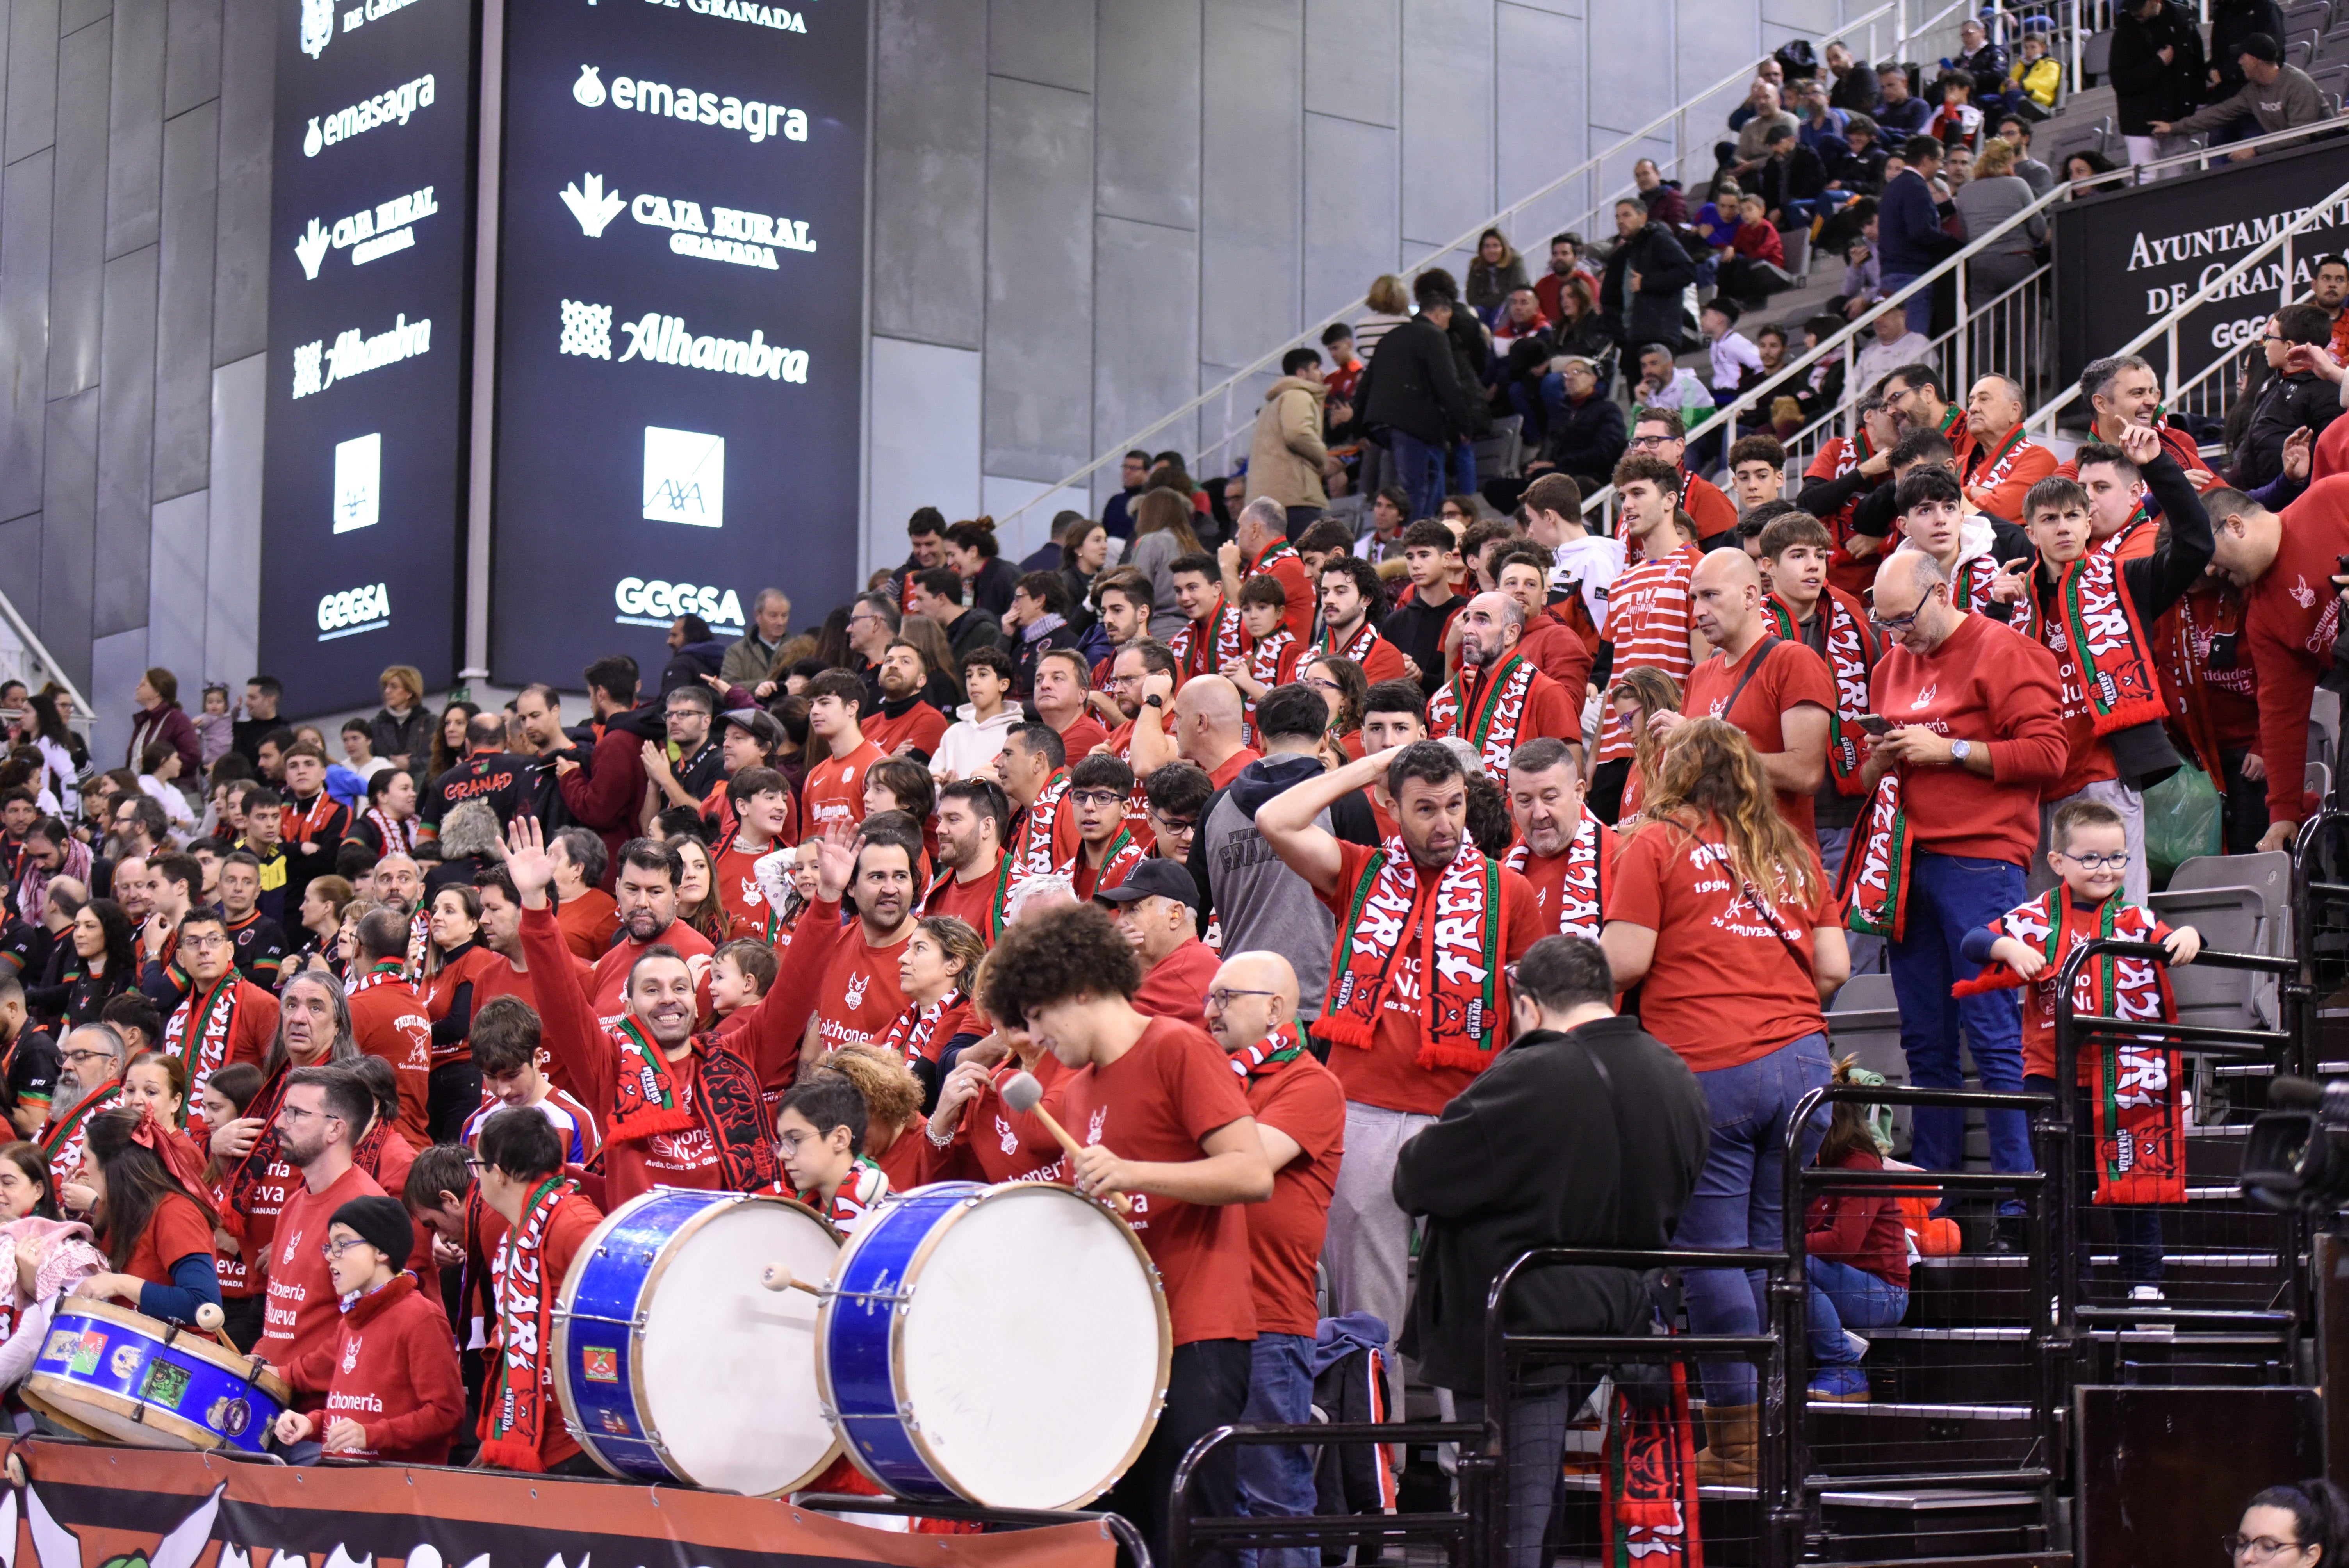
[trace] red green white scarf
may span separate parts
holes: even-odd
[[[1437,739],[1459,734],[1476,747],[1488,772],[1506,779],[1510,756],[1515,751],[1531,686],[1538,671],[1521,653],[1512,652],[1485,680],[1472,700],[1466,668],[1445,683],[1429,701],[1427,715],[1430,736]]]
[[[1250,655],[1250,675],[1253,679],[1267,685],[1278,684],[1283,655],[1296,641],[1295,635],[1283,625],[1266,637],[1256,643]]]
[[[1094,894],[1121,886],[1137,865],[1148,857],[1143,847],[1134,841],[1129,829],[1122,825],[1108,847],[1093,883]],[[1085,851],[1081,842],[1075,855],[1056,868],[1060,874],[1070,876],[1073,882],[1085,859]]]
[[[1560,886],[1557,934],[1597,940],[1603,922],[1604,883],[1607,858],[1601,852],[1602,836],[1609,830],[1586,806],[1566,855],[1566,875]],[[1507,869],[1523,872],[1530,860],[1530,848],[1521,841],[1509,848],[1505,862]]]
[[[609,1031],[618,1055],[609,1141],[616,1143],[640,1140],[660,1134],[685,1131],[696,1125],[693,1114],[679,1102],[664,1052],[645,1036],[633,1016]]]
[[[1302,1053],[1305,1048],[1293,1022],[1281,1025],[1257,1045],[1241,1048],[1227,1058],[1236,1074],[1246,1082],[1272,1076]]]
[[[1298,560],[1301,567],[1302,561],[1292,542],[1283,538],[1277,538],[1266,546],[1254,561],[1249,562],[1243,575],[1243,580],[1269,573],[1274,563],[1284,557]]]
[[[618,1057],[605,1145],[637,1142],[701,1125],[707,1128],[715,1149],[723,1190],[754,1191],[778,1179],[779,1166],[758,1072],[715,1032],[693,1038],[699,1113],[687,1108],[679,1097],[673,1070],[663,1051],[645,1036],[631,1016],[608,1032]]]
[[[881,1042],[881,1049],[904,1061],[908,1068],[922,1060],[936,1061],[942,1043],[936,1037],[940,1021],[961,1001],[960,992],[951,989],[937,1001],[926,1007],[911,1003],[894,1019]]]
[[[2184,1109],[2178,1091],[2182,1071],[2179,1055],[2158,1037],[2133,1038],[2098,1030],[2083,1042],[2093,1116],[2096,1203],[2178,1203],[2186,1202]],[[2026,1016],[2035,1008],[2044,1027],[2053,1028],[2056,1001],[2054,985],[2064,963],[2077,947],[2097,938],[2152,944],[2167,934],[2158,919],[2117,892],[2094,911],[2078,911],[2060,886],[2006,913],[1990,927],[1995,935],[2013,937],[2038,951],[2048,962],[2044,979],[2026,983],[2002,961],[1989,965],[1976,977],[1951,987],[1955,997],[2026,986]],[[2176,1010],[2164,963],[2108,954],[2081,967],[2071,1001],[2075,1015],[2174,1022]]]
[[[1226,605],[1219,595],[1205,621],[1211,632],[1203,638],[1199,622],[1188,622],[1169,639],[1170,650],[1176,655],[1181,679],[1217,673],[1228,663],[1244,655],[1247,646],[1243,620],[1237,608]]]
[[[1015,841],[1009,856],[1009,881],[1014,884],[1030,876],[1051,873],[1060,865],[1055,851],[1056,823],[1070,785],[1069,773],[1064,767],[1052,774],[1034,802],[1022,813],[1015,829]]]
[[[1379,629],[1371,624],[1366,616],[1361,625],[1342,650],[1335,646],[1332,634],[1326,629],[1318,651],[1321,655],[1346,658],[1359,665],[1366,659],[1379,639]]]
[[[383,846],[382,854],[403,853],[412,855],[418,841],[417,820],[413,818],[398,818],[380,807],[372,807],[364,813],[364,820],[375,825]]]
[[[1859,841],[1847,860],[1841,893],[1847,904],[1846,925],[1856,933],[1903,939],[1914,845],[1902,802],[1900,774],[1896,768],[1883,773],[1858,826]]]
[[[103,1086],[45,1131],[38,1148],[52,1174],[52,1193],[78,1171],[82,1162],[88,1119],[119,1105],[124,1090],[124,1081],[119,1078]]]
[[[1687,1389],[1687,1367],[1677,1363],[1671,1367],[1668,1388],[1642,1389],[1635,1399],[1619,1383],[1610,1399],[1602,1448],[1600,1508],[1601,1562],[1610,1568],[1702,1568],[1703,1556],[1700,1534],[1699,1482]]]
[[[1836,687],[1837,706],[1831,717],[1827,755],[1831,778],[1842,794],[1860,794],[1864,732],[1856,722],[1871,711],[1871,676],[1877,648],[1857,603],[1831,586],[1823,589],[1815,613],[1826,616],[1826,655]],[[1766,602],[1780,637],[1801,642],[1801,631],[1787,605],[1775,594]]]
[[[166,1022],[162,1040],[163,1052],[184,1062],[189,1083],[188,1102],[201,1116],[199,1099],[211,1076],[224,1065],[233,1037],[241,998],[243,975],[233,965],[207,994],[200,995],[192,983],[185,1001]]]
[[[1969,611],[1981,611],[1992,604],[1991,588],[1997,571],[1997,562],[1986,552],[1961,562],[1951,576],[1951,597],[1955,608]]]
[[[1992,489],[2002,483],[2023,450],[2032,444],[2027,441],[2023,426],[2018,423],[1995,449],[1977,449],[1977,459],[1967,482],[1978,489]]]
[[[2033,571],[2029,593],[2013,605],[2009,628],[2048,647],[2060,662],[2069,717],[2084,711],[2092,715],[2097,737],[2166,717],[2167,710],[2147,650],[2150,646],[2115,555],[2094,550],[2056,573],[2054,613],[2043,608],[2040,573]]]
[[[407,982],[406,967],[402,959],[378,959],[370,964],[364,974],[355,980],[349,987],[349,995],[354,997],[388,984]]]
[[[543,1182],[530,1196],[521,1224],[509,1233],[502,1249],[495,1286],[499,1315],[500,1353],[497,1386],[482,1412],[484,1431],[479,1457],[486,1466],[532,1472],[542,1471],[541,1439],[560,1413],[554,1412],[553,1313],[562,1281],[549,1276],[543,1252],[546,1234],[560,1204],[578,1191],[577,1184],[557,1175]]]
[[[1380,1015],[1396,981],[1396,961],[1408,943],[1415,946],[1423,1020],[1418,1066],[1480,1070],[1491,1057],[1504,1021],[1500,1004],[1501,942],[1505,921],[1500,870],[1464,836],[1454,861],[1433,879],[1415,865],[1399,838],[1370,854],[1350,899],[1334,972],[1339,979],[1312,1033],[1332,1042],[1368,1051],[1373,1045]]]

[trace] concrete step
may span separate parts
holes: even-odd
[[[2027,1322],[2030,1315],[2028,1259],[2013,1254],[1962,1254],[1919,1261],[1911,1268],[1909,1323],[1924,1326],[1999,1326]],[[2265,1308],[2275,1305],[2285,1286],[2279,1255],[2272,1252],[2166,1252],[2162,1288],[2169,1305]],[[2127,1291],[2114,1253],[2093,1249],[2085,1293],[2093,1305],[2127,1305]]]

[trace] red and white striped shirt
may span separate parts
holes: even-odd
[[[1691,627],[1690,578],[1703,552],[1691,542],[1665,556],[1634,564],[1615,580],[1608,593],[1607,639],[1614,650],[1610,670],[1614,678],[1635,667],[1654,667],[1684,686],[1692,667],[1689,642]],[[1636,741],[1630,727],[1615,715],[1610,703],[1605,717],[1605,728],[1599,759],[1601,763],[1633,755]]]

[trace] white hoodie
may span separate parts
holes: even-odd
[[[942,778],[968,779],[993,760],[1002,748],[1009,730],[1021,721],[1020,708],[1008,702],[996,716],[983,722],[975,718],[975,706],[967,702],[957,708],[957,721],[947,727],[930,762],[931,770]]]

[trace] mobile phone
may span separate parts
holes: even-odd
[[[1854,722],[1866,732],[1873,736],[1881,736],[1888,733],[1893,726],[1891,721],[1882,717],[1871,714],[1857,716]]]

